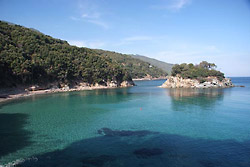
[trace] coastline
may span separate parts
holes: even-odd
[[[107,89],[123,88],[130,87],[134,86],[135,85],[128,84],[127,85],[115,86],[111,85],[107,86],[100,85],[86,86],[79,86],[72,88],[64,88],[66,87],[60,88],[53,88],[37,90],[27,90],[30,88],[24,87],[12,88],[0,90],[0,104],[5,102],[17,99],[24,97],[27,97],[35,95],[51,94],[53,93],[68,92],[81,91],[88,90]],[[158,78],[141,78],[131,79],[134,81],[142,81],[157,80],[166,79],[166,77],[162,77]]]
[[[0,104],[4,102],[5,102],[21,98],[36,95],[48,94],[64,92],[69,92],[80,91],[89,90],[106,89],[124,88],[128,87],[132,87],[134,85],[120,86],[116,87],[112,86],[105,86],[100,85],[96,86],[88,86],[84,87],[68,88],[69,89],[61,88],[55,88],[39,90],[31,91],[28,90],[23,88],[14,88],[9,91],[5,93],[0,93]]]

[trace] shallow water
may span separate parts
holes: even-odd
[[[137,87],[105,90],[98,90],[41,95],[21,99],[0,105],[0,165],[22,158],[26,158],[25,162],[19,166],[79,166],[83,167],[108,166],[136,166],[141,167],[146,166],[207,167],[250,167],[250,161],[250,78],[231,78],[235,84],[247,86],[245,88],[209,89],[198,90],[192,89],[167,89],[157,88],[165,81],[136,81]]]

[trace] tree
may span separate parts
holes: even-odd
[[[180,76],[183,78],[187,78],[196,79],[198,78],[203,80],[203,78],[205,78],[209,76],[213,76],[216,77],[221,80],[224,78],[224,74],[221,72],[214,69],[217,66],[213,63],[209,63],[205,61],[203,61],[198,65],[194,66],[192,63],[188,64],[184,63],[179,65],[178,64],[173,66],[171,74],[173,76],[179,75]]]
[[[216,65],[213,63],[209,63],[206,61],[202,61],[198,66],[205,69],[209,69],[216,68]]]

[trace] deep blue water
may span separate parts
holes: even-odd
[[[137,87],[117,89],[85,91],[34,96],[17,100],[0,105],[0,165],[19,159],[27,160],[19,166],[62,166],[97,167],[101,166],[108,167],[132,166],[139,167],[164,167],[168,166],[173,167],[250,167],[250,78],[232,78],[233,83],[237,85],[245,85],[244,89],[240,87],[221,89],[169,89],[157,88],[165,81],[136,81]]]

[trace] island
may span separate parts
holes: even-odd
[[[223,88],[234,87],[234,86],[230,78],[225,78],[224,73],[221,72],[214,69],[217,67],[214,63],[208,63],[207,61],[203,61],[197,65],[192,64],[192,63],[188,64],[184,63],[179,65],[179,64],[173,66],[170,77],[169,75],[167,81],[163,83],[161,87],[164,88]]]

